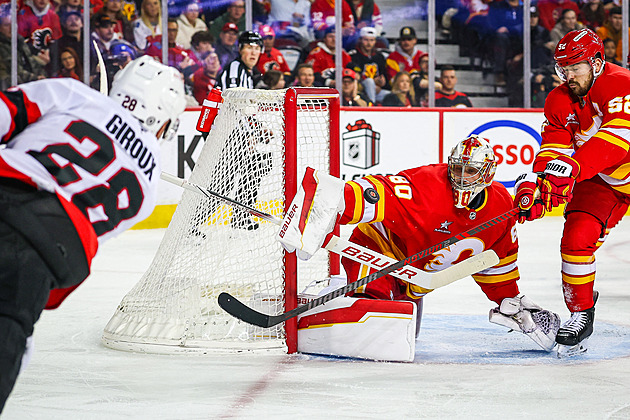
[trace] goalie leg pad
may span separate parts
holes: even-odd
[[[525,296],[518,296],[513,298],[507,298],[502,301],[500,306],[491,310],[489,316],[489,321],[496,324],[504,326],[513,330],[519,331],[519,330],[536,342],[540,347],[547,351],[551,351],[554,347],[556,343],[555,338],[560,325],[560,319],[558,315],[552,312],[543,309]]]
[[[421,317],[414,302],[344,297],[339,297],[302,315],[298,320],[298,351],[304,353],[349,357],[371,360],[409,362],[413,361],[415,354],[415,341],[416,319]]]

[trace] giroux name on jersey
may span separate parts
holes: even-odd
[[[156,166],[156,162],[152,154],[143,143],[141,139],[137,137],[135,131],[118,115],[116,113],[106,125],[107,129],[124,148],[132,158],[136,159],[140,168],[144,170],[144,174],[148,176],[149,180],[152,180],[153,171]]]

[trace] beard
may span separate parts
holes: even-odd
[[[588,92],[593,83],[594,77],[592,72],[590,72],[585,82],[581,84],[575,81],[568,82],[569,87],[574,94],[579,97],[585,96]]]

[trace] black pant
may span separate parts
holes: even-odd
[[[17,379],[27,338],[33,334],[34,325],[45,307],[51,289],[69,287],[78,284],[88,276],[89,269],[81,241],[71,221],[55,195],[35,189],[19,182],[0,178],[0,413]]]

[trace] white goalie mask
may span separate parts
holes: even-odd
[[[458,208],[462,208],[467,207],[474,198],[487,187],[491,185],[496,169],[497,164],[493,150],[488,140],[472,134],[471,136],[459,142],[452,150],[448,159],[448,176],[453,189],[455,205]]]
[[[131,62],[115,75],[109,95],[113,100],[120,104],[139,120],[146,129],[156,135],[165,122],[169,122],[161,138],[168,139],[173,136],[177,129],[179,122],[178,117],[185,110],[186,104],[183,79],[182,75],[174,68],[161,64],[149,56],[143,56]]]

